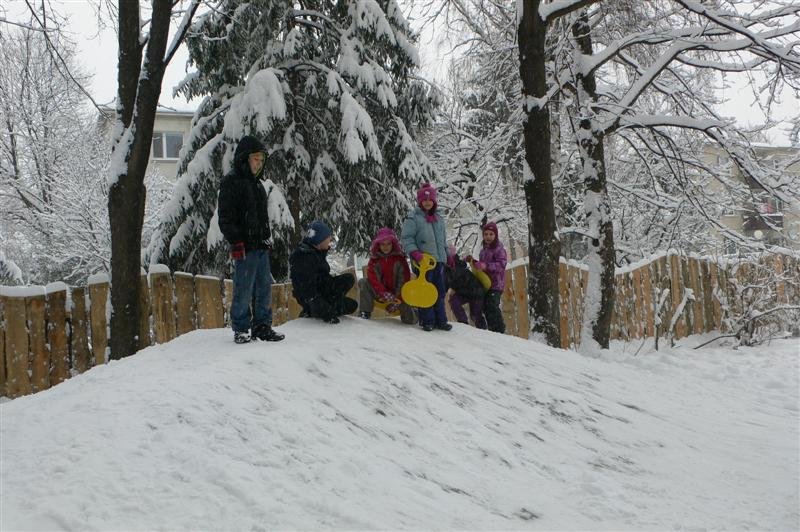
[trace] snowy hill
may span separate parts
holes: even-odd
[[[228,330],[197,331],[124,360],[93,369],[50,390],[2,404],[2,529],[164,529],[241,530],[338,528],[421,529],[633,528],[798,529],[798,342],[786,340],[760,350],[680,350],[632,355],[617,353],[598,360],[459,325],[451,332],[426,333],[393,321],[365,321],[347,317],[338,327],[311,320],[296,320],[278,328],[288,336],[284,343],[234,345]]]

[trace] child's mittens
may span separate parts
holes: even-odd
[[[379,296],[380,301],[386,302],[388,303],[394,301],[395,298],[394,295],[387,291],[388,292],[384,292],[381,294]]]
[[[390,302],[386,307],[387,312],[390,313],[396,313],[399,309],[400,306],[398,302]]]
[[[420,250],[415,250],[409,253],[409,255],[411,259],[418,263],[422,260],[423,254]]]
[[[483,271],[485,271],[486,267],[486,264],[483,262],[479,261],[475,261],[473,265],[476,269]]]

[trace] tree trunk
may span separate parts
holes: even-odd
[[[291,217],[292,216],[294,223],[294,227],[290,235],[289,242],[289,246],[292,250],[297,247],[302,239],[303,233],[303,229],[300,218],[301,206],[299,191],[298,187],[292,186],[288,189],[288,197],[287,201]]]
[[[519,30],[520,73],[525,116],[523,127],[525,150],[525,164],[524,188],[528,215],[529,243],[528,249],[530,268],[528,291],[532,333],[543,335],[549,345],[560,346],[560,333],[558,277],[560,250],[560,242],[557,231],[551,171],[549,110],[545,100],[547,88],[545,67],[546,57],[545,43],[547,26],[538,13],[540,0],[522,0]]]
[[[113,147],[111,178],[108,203],[111,232],[111,315],[110,358],[118,359],[134,354],[138,348],[138,328],[141,255],[141,239],[146,191],[144,180],[150,152],[154,120],[160,94],[171,11],[170,0],[154,0],[143,74],[142,70],[142,47],[140,43],[139,12],[138,0],[127,0],[119,4],[119,44],[117,126]]]
[[[581,337],[581,350],[590,350],[594,347],[609,348],[611,317],[614,304],[614,281],[615,253],[604,157],[604,132],[596,126],[595,113],[597,98],[596,80],[593,72],[585,73],[577,68],[577,87],[580,113],[577,134],[582,165],[585,190],[584,206],[589,236],[587,260],[589,271]],[[580,55],[592,56],[592,42],[587,11],[583,10],[573,26],[572,30]]]

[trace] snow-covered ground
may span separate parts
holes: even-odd
[[[288,338],[282,343],[235,346],[228,330],[197,331],[124,360],[93,369],[50,390],[0,405],[2,453],[0,529],[246,530],[342,528],[395,529],[799,529],[798,341],[789,339],[756,349],[681,349],[625,355],[620,349],[596,359],[458,325],[450,332],[425,333],[391,320],[369,322],[347,317],[339,327],[312,320],[296,320],[279,328]]]

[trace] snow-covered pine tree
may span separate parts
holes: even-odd
[[[429,124],[437,95],[413,74],[419,62],[414,43],[416,37],[394,0],[304,1],[300,2],[258,0],[245,3],[227,0],[195,22],[186,41],[195,69],[176,90],[189,97],[204,96],[181,154],[178,185],[148,248],[146,261],[192,272],[223,272],[227,270],[227,248],[216,226],[215,213],[219,180],[231,168],[234,145],[248,133],[263,139],[269,151],[266,166],[274,237],[279,256],[300,237],[302,224],[319,217],[333,226],[342,249],[362,249],[379,226],[398,227],[413,197],[414,186],[432,177],[432,168],[413,140],[419,128]]]
[[[14,262],[6,258],[3,252],[0,250],[0,284],[8,285],[19,284],[23,283],[21,270],[19,268]]]

